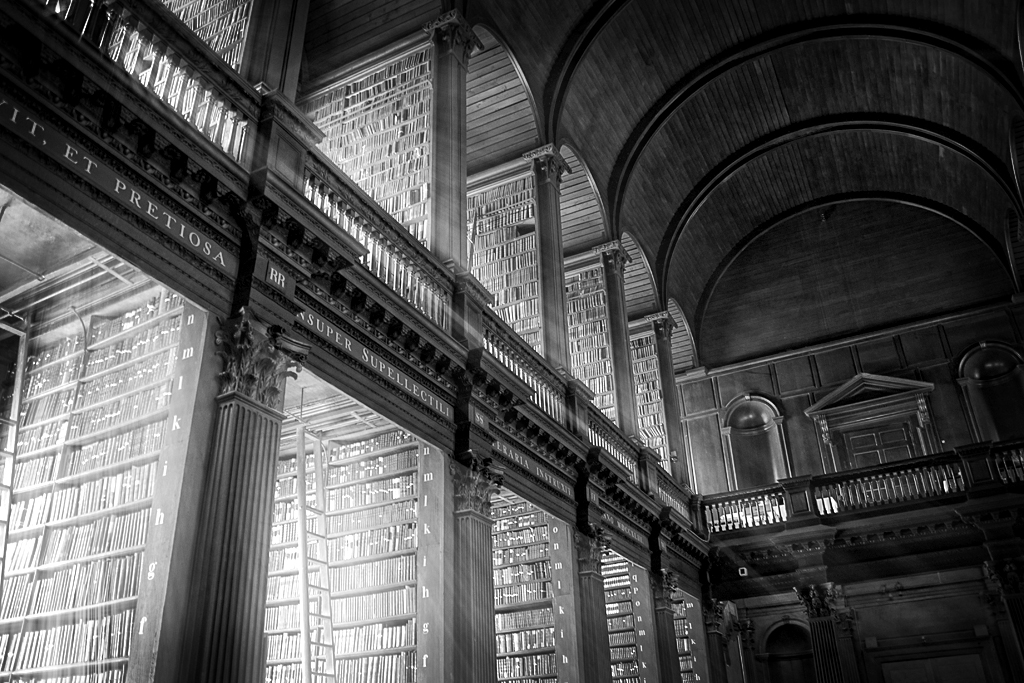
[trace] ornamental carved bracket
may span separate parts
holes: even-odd
[[[239,315],[228,320],[216,334],[217,355],[224,361],[224,368],[219,375],[222,393],[237,392],[271,409],[277,409],[283,393],[283,384],[287,377],[295,378],[309,352],[309,346],[286,337],[282,328],[262,325],[248,309],[242,309]]]
[[[550,143],[522,155],[523,160],[532,161],[538,183],[554,183],[556,187],[560,185],[563,175],[571,173],[571,168],[555,147]]]
[[[620,277],[624,274],[625,268],[632,260],[630,256],[619,240],[614,240],[592,248],[591,252],[601,257],[604,267]]]
[[[473,456],[468,461],[464,467],[459,467],[454,460],[450,464],[450,471],[453,477],[454,491],[454,512],[474,512],[489,517],[491,504],[491,496],[499,490],[503,482],[503,472],[499,469],[492,466],[491,458],[481,458]]]
[[[837,611],[845,607],[845,602],[841,587],[830,583],[812,584],[801,587],[793,587],[794,592],[806,611],[809,618],[813,619],[826,618],[835,618]]]
[[[983,569],[987,579],[997,587],[999,595],[1004,598],[1011,595],[1020,595],[1022,591],[1020,570],[1019,563],[1013,560],[1004,560],[1000,561],[985,561]]]
[[[452,10],[425,24],[422,28],[430,37],[438,54],[452,54],[464,68],[468,68],[469,60],[474,51],[482,51],[484,47],[482,42],[476,34],[471,26],[457,10]]]
[[[672,332],[676,325],[674,320],[668,311],[661,311],[656,313],[644,316],[644,320],[651,323],[657,339],[666,340],[671,340]]]
[[[576,547],[578,559],[578,572],[583,573],[600,573],[603,553],[608,543],[606,532],[601,526],[593,527],[593,535],[587,535],[574,530],[574,542]]]

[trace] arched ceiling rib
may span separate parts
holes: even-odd
[[[678,303],[673,299],[669,299],[666,309],[676,324],[676,328],[672,333],[671,341],[672,345],[673,369],[676,374],[685,372],[697,366],[698,362],[689,324]]]
[[[699,299],[719,262],[754,229],[792,208],[822,197],[856,193],[899,193],[955,208],[981,229],[987,242],[997,250],[1006,205],[991,200],[1002,195],[992,178],[964,157],[926,140],[877,131],[843,131],[800,139],[755,158],[720,185],[691,217],[665,266],[665,291],[682,293],[679,302],[685,314],[694,319]],[[700,322],[694,332],[700,341]]]
[[[505,48],[487,28],[479,26],[474,29],[485,48],[470,60],[467,76],[467,162],[469,174],[480,172],[540,146],[536,116],[532,101],[516,65]]]
[[[965,308],[1009,296],[1013,289],[1011,277],[988,247],[945,216],[920,207],[880,200],[840,202],[810,209],[790,217],[760,233],[729,262],[710,295],[701,324],[700,355],[706,364],[720,365],[901,323],[918,317]]]

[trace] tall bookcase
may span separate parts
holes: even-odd
[[[637,420],[644,445],[656,451],[660,458],[660,465],[664,468],[668,468],[667,430],[655,335],[652,329],[631,331],[630,338],[630,350],[637,401]]]
[[[473,191],[468,198],[468,213],[471,262],[472,273],[494,297],[493,310],[524,340],[540,353],[542,343],[539,292],[539,267],[537,250],[535,194],[534,179],[532,173]]]
[[[594,405],[613,421],[617,419],[615,400],[614,370],[612,361],[606,281],[603,264],[597,263],[567,271],[566,288],[567,320],[570,358],[573,374],[587,385],[594,394]]]
[[[647,573],[612,550],[605,550],[602,557],[602,576],[604,581],[606,612],[613,681],[617,683],[654,683],[657,679],[654,670],[656,656],[654,642],[654,625],[650,592],[647,582]]]
[[[303,109],[326,135],[320,147],[326,155],[423,244],[429,244],[431,115],[432,99],[431,46],[421,45],[399,56],[354,75],[303,103]]]
[[[494,574],[495,624],[498,680],[507,683],[570,683],[578,680],[573,646],[575,629],[569,622],[574,611],[569,603],[572,599],[572,561],[564,524],[514,494],[504,492],[498,495],[490,511],[494,522],[492,533]]]
[[[241,63],[253,2],[253,0],[162,0],[163,4],[180,18],[192,31],[233,68],[237,70]]]
[[[674,627],[677,651],[682,683],[695,683],[706,678],[706,673],[702,673],[706,667],[703,658],[703,621],[698,600],[677,589],[672,595],[672,606],[674,614]]]
[[[17,435],[10,484],[12,489],[0,599],[0,680],[61,679],[86,675],[98,683],[143,679],[155,665],[186,453],[205,334],[205,313],[114,258],[101,265],[98,258],[69,278],[54,280],[27,309],[27,355],[23,366]]]

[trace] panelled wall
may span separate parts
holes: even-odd
[[[706,372],[698,370],[677,377],[685,439],[697,492],[708,494],[749,487],[772,472],[772,457],[784,459],[773,468],[784,476],[801,476],[833,471],[834,465],[817,432],[818,426],[804,411],[860,373],[927,382],[935,386],[926,399],[934,426],[936,453],[982,440],[977,427],[977,410],[971,408],[958,378],[960,362],[966,352],[982,343],[1000,342],[1018,351],[1024,346],[1024,306],[997,307],[840,341]],[[731,432],[727,419],[746,395],[767,399],[761,405],[772,404],[782,422],[776,435],[752,449],[735,448],[739,437]]]

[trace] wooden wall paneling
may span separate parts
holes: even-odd
[[[729,480],[727,476],[719,418],[717,413],[685,420],[686,435],[695,477],[694,485],[697,492],[705,494],[729,491]]]
[[[684,414],[689,415],[705,411],[716,409],[715,392],[712,378],[680,382],[678,386],[680,393],[681,404]]]
[[[765,364],[751,367],[738,372],[721,375],[718,379],[719,393],[722,407],[726,405],[738,396],[750,393],[772,396],[775,394],[769,365]]]
[[[802,356],[794,358],[785,359],[774,363],[775,370],[780,394],[784,395],[797,391],[809,389],[815,386],[813,370],[810,356]]]
[[[975,442],[970,427],[970,417],[965,413],[967,409],[961,395],[961,389],[956,382],[954,367],[947,363],[935,365],[919,368],[920,377],[922,381],[931,382],[936,386],[929,396],[929,402],[934,424],[939,440],[939,450],[946,451]]]
[[[943,327],[952,357],[957,358],[968,348],[981,341],[1001,341],[1011,344],[1017,343],[1011,321],[1005,311],[993,311],[969,318],[946,323]]]
[[[685,317],[680,306],[674,299],[670,299],[666,308],[677,325],[672,334],[672,342],[673,368],[676,373],[684,372],[696,366],[698,362],[695,353],[694,343],[689,322]]]
[[[841,347],[816,354],[815,359],[819,374],[821,386],[825,387],[836,384],[840,384],[852,378],[856,373],[850,347]]]
[[[862,372],[876,374],[891,374],[900,369],[900,362],[895,343],[895,339],[891,337],[868,341],[857,345],[856,350]]]
[[[794,477],[824,473],[823,458],[820,443],[817,436],[817,428],[812,419],[805,415],[803,411],[813,403],[809,395],[803,394],[781,399],[784,415],[783,428],[786,438],[787,454]]]
[[[946,354],[943,348],[938,327],[932,326],[900,333],[899,337],[905,356],[907,365],[914,365],[945,358]]]

